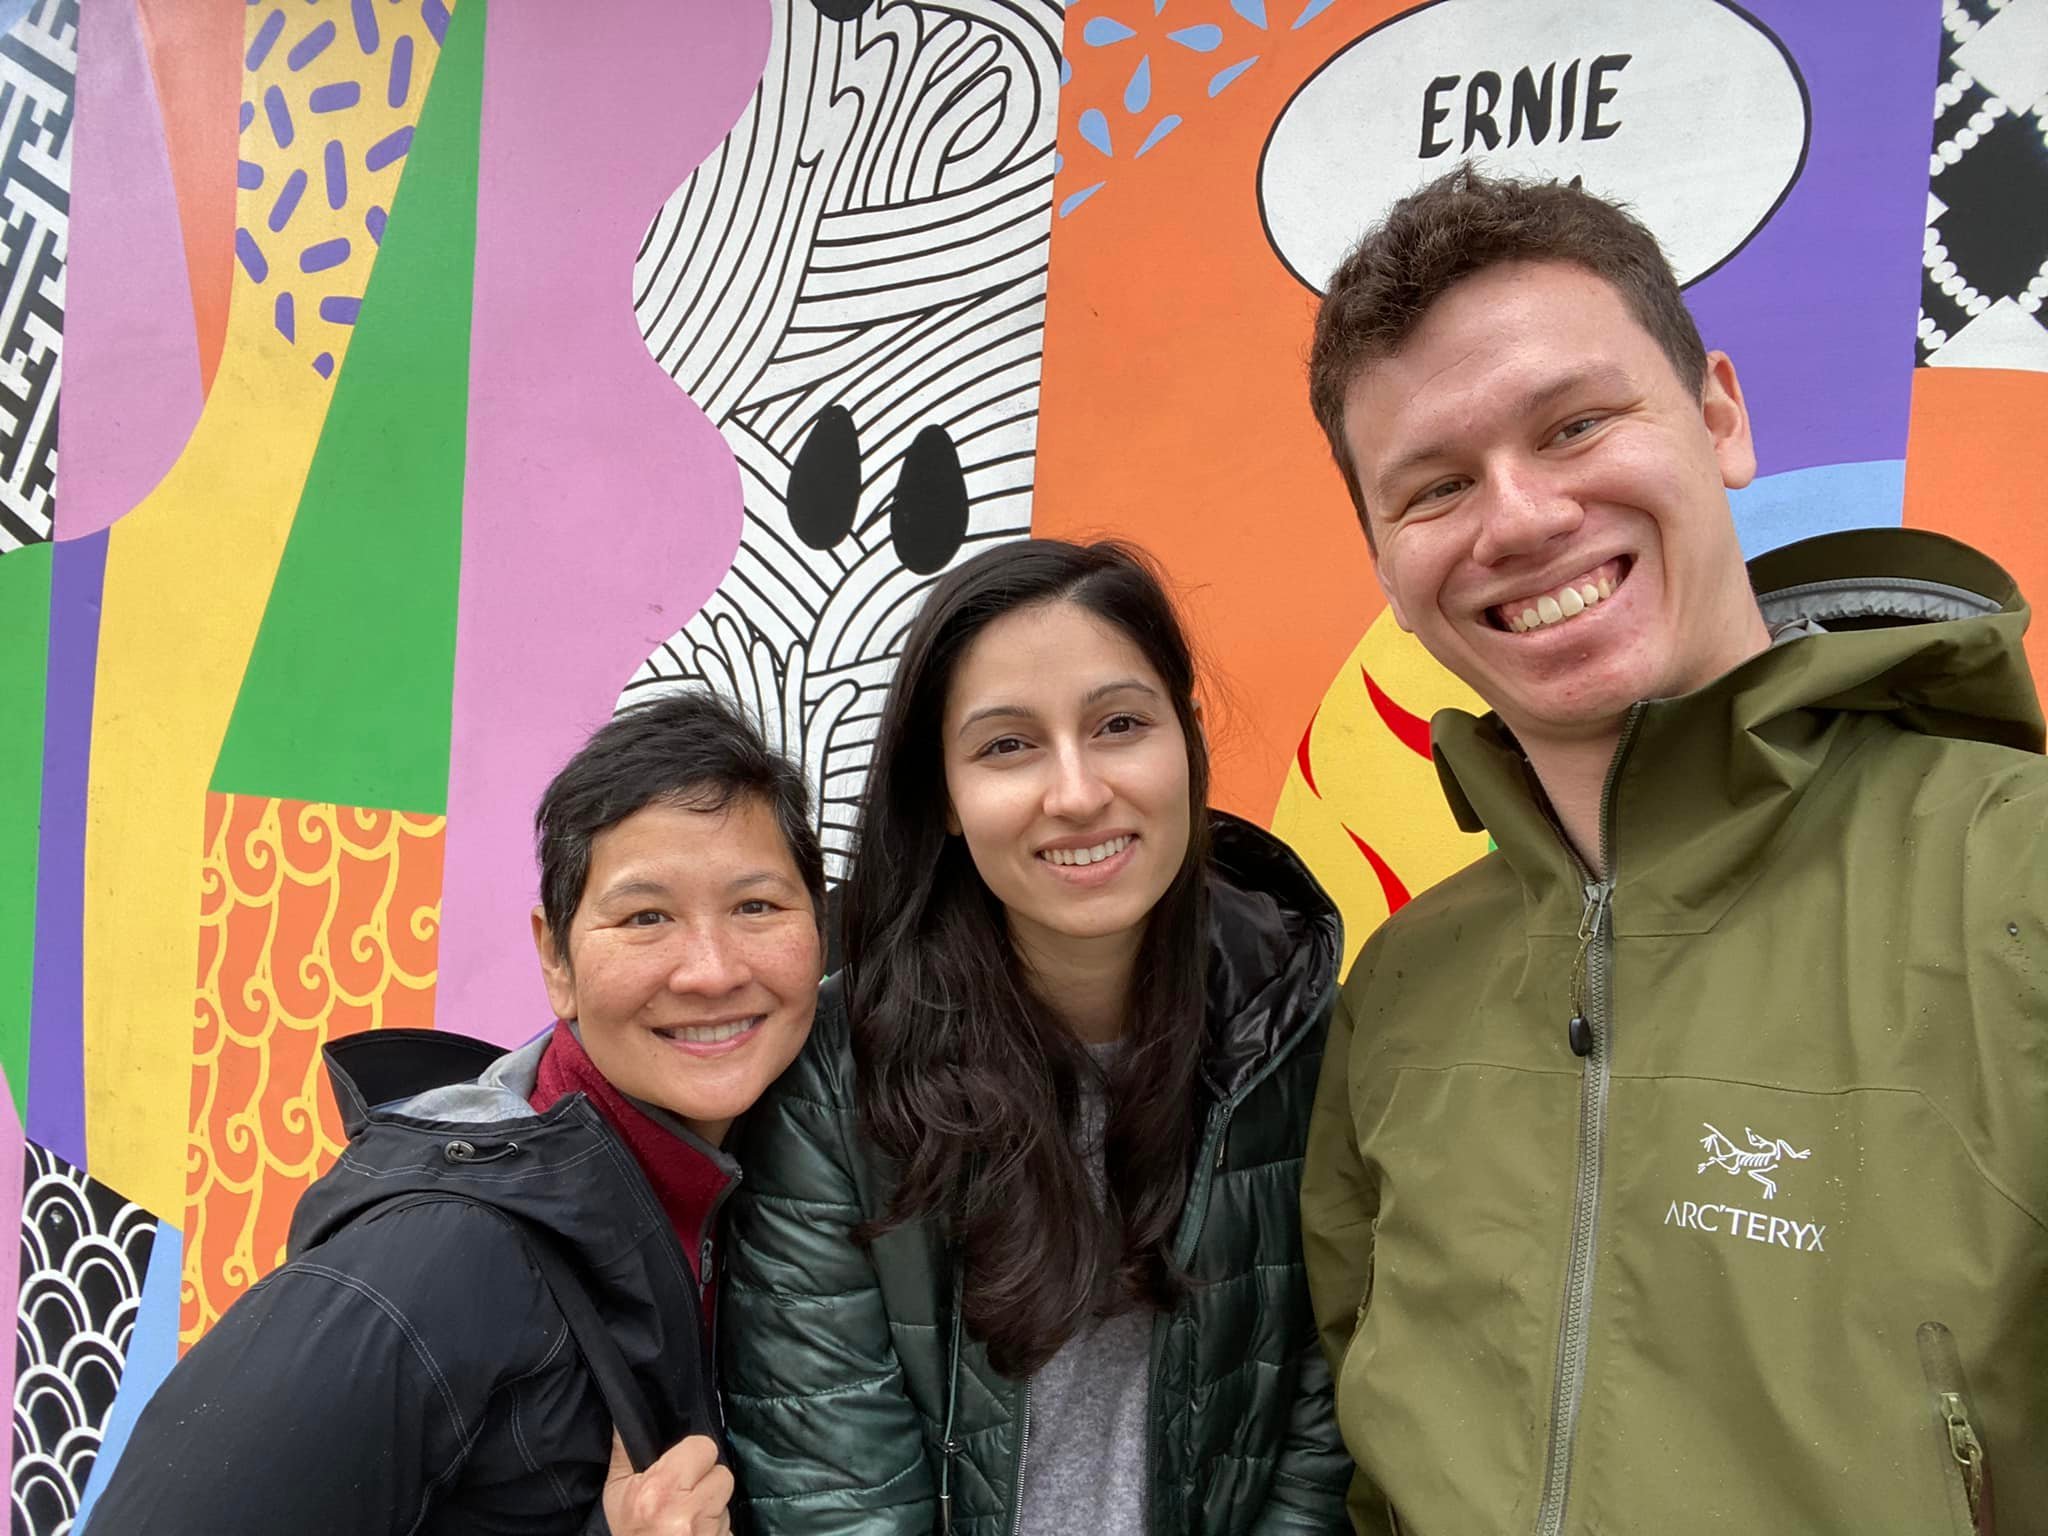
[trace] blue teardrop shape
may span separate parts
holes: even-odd
[[[1136,35],[1133,29],[1109,17],[1098,16],[1089,19],[1083,28],[1083,40],[1088,46],[1100,47],[1123,41]]]
[[[1113,157],[1114,152],[1107,118],[1099,109],[1089,108],[1082,113],[1076,125],[1083,140],[1105,155]]]
[[[1124,108],[1128,113],[1137,114],[1143,112],[1149,104],[1152,92],[1150,58],[1148,54],[1141,58],[1126,88],[1123,99]]]

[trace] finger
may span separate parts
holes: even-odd
[[[618,1433],[614,1430],[612,1441],[610,1460],[605,1479],[607,1485],[636,1474],[628,1453]]]
[[[648,1475],[680,1491],[694,1488],[717,1467],[717,1443],[708,1436],[696,1435],[687,1437],[670,1448],[649,1470]]]

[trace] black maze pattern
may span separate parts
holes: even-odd
[[[13,1423],[12,1530],[15,1536],[55,1536],[69,1530],[98,1452],[105,1423],[123,1372],[158,1223],[153,1216],[32,1142],[26,1149]]]
[[[905,628],[932,578],[964,553],[1029,533],[1062,24],[1059,0],[775,0],[773,42],[761,89],[726,141],[667,202],[651,225],[635,266],[635,308],[650,351],[723,432],[740,465],[746,514],[739,552],[719,591],[628,682],[622,704],[661,690],[707,685],[745,704],[811,776],[832,874],[840,875],[881,702]]]
[[[72,129],[77,54],[78,0],[39,0],[0,42],[0,553],[52,537]]]
[[[2032,41],[2048,21],[2048,0],[1945,0],[1941,58],[1936,90],[1917,361],[2048,370],[2048,328],[2042,325],[2048,292],[2048,54]],[[1968,331],[1970,337],[1945,359],[1939,355]]]

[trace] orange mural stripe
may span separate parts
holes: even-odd
[[[246,6],[242,0],[135,0],[160,107],[183,236],[196,325],[202,392],[210,391],[223,350],[233,273],[238,123]]]
[[[1371,701],[1380,718],[1403,744],[1426,759],[1432,759],[1430,727],[1427,721],[1396,704],[1377,684],[1368,670],[1361,666],[1360,671]]]
[[[1398,910],[1410,900],[1410,895],[1405,886],[1387,863],[1363,838],[1346,826],[1344,830],[1372,868],[1380,883],[1386,902],[1389,915]]]
[[[2048,482],[2041,473],[2040,432],[2048,416],[2048,373],[1927,366],[1915,371],[1905,476],[1904,519],[1906,526],[1935,530],[1971,544],[1996,559],[2012,574],[2037,611],[2025,645],[2038,687],[2048,676],[2048,624],[2040,610],[2048,598]]]
[[[374,1027],[432,1027],[445,818],[216,792],[207,797],[194,1065],[189,1100],[185,1263],[181,1292],[181,1345],[189,1348],[247,1287],[282,1261],[292,1211],[304,1189],[331,1165],[344,1143],[338,1114],[325,1081],[320,1051],[328,1041]]]
[[[1297,88],[1340,47],[1405,6],[1385,0],[1342,0],[1297,29],[1276,12],[1268,28],[1250,28],[1219,4],[1199,14],[1224,26],[1232,42],[1214,54],[1192,52],[1167,37],[1190,18],[1142,4],[1114,12],[1141,33],[1112,48],[1074,45],[1097,6],[1074,6],[1066,18],[1072,80],[1061,89],[1059,147],[1065,161],[1055,191],[1032,531],[1066,539],[1111,531],[1153,550],[1172,577],[1203,655],[1215,658],[1236,704],[1229,737],[1243,746],[1216,761],[1214,803],[1257,820],[1268,816],[1296,759],[1289,747],[1381,606],[1363,536],[1307,403],[1304,359],[1315,303],[1268,245],[1256,196],[1258,163],[1269,129]],[[1140,118],[1120,105],[1141,52],[1150,55],[1152,107]],[[1081,136],[1080,117],[1091,107],[1107,112],[1116,153],[1107,157]],[[1148,124],[1165,111],[1185,119],[1137,158]],[[1212,96],[1212,75],[1256,53],[1258,59]],[[1104,177],[1102,188],[1059,217],[1057,210]]]

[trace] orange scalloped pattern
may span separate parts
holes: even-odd
[[[432,1027],[440,917],[445,817],[217,792],[208,796],[186,1186],[185,1256],[181,1292],[180,1348],[189,1348],[248,1286],[281,1262],[291,1214],[301,1192],[330,1165],[344,1144],[339,1119],[322,1070],[321,1049],[329,1040],[375,1027]]]

